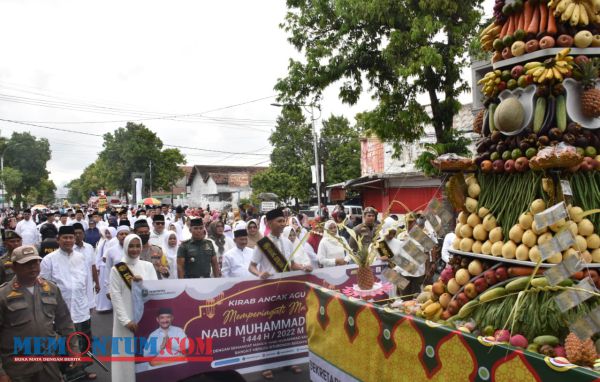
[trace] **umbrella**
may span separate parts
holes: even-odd
[[[143,205],[160,205],[161,203],[158,199],[149,197],[150,198],[147,198],[143,199]]]
[[[41,204],[37,204],[30,208],[33,210],[44,210],[48,208],[46,206]]]

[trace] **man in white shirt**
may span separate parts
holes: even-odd
[[[73,226],[64,226],[59,229],[58,238],[59,249],[45,256],[42,261],[40,276],[45,279],[54,282],[58,287],[69,309],[71,317],[75,325],[75,331],[80,331],[92,339],[90,310],[93,308],[94,300],[88,297],[93,294],[89,263],[83,254],[74,250],[75,240],[75,230]],[[80,348],[84,350],[88,346],[86,339],[81,335],[80,340]],[[96,376],[89,372],[88,378],[92,380]]]
[[[248,239],[248,234],[246,228],[239,228],[233,231],[234,237],[235,247],[225,252],[223,256],[221,274],[222,272],[222,277],[246,277],[252,274],[248,271],[253,254],[253,250],[247,247]]]
[[[84,217],[83,211],[81,210],[77,210],[75,215],[75,219],[71,224],[79,223],[83,226],[84,230],[84,231],[88,229],[88,224]]]
[[[91,215],[91,219],[95,221],[96,223],[96,227],[100,232],[104,232],[108,227],[108,223],[103,220],[101,214],[97,212],[94,211]]]
[[[148,336],[148,341],[150,344],[153,338],[157,338],[157,353],[153,352],[152,347],[144,347],[144,357],[151,357],[155,356],[160,357],[181,357],[184,355],[180,348],[181,339],[187,338],[186,334],[182,328],[172,325],[174,317],[171,308],[167,307],[160,307],[158,313],[156,320],[159,326],[159,327]],[[154,366],[152,361],[150,361],[150,365]],[[162,361],[158,363],[165,363]]]
[[[293,270],[302,269],[301,265],[293,263],[289,264],[290,256],[293,250],[293,244],[281,235],[286,225],[286,221],[282,208],[269,211],[266,215],[267,224],[270,229],[270,233],[258,242],[253,254],[248,271],[262,279],[266,279],[275,273]]]
[[[165,217],[162,215],[155,215],[152,223],[153,229],[150,234],[150,238],[149,242],[151,245],[155,245],[161,247],[161,248],[165,246],[165,242],[167,235],[165,228]]]
[[[23,220],[17,223],[15,231],[22,239],[22,245],[32,245],[36,246],[39,242],[39,233],[37,229],[37,226],[31,217],[31,210],[26,208],[23,212]]]
[[[59,220],[56,224],[57,229],[61,229],[59,228],[66,225],[70,225],[68,223],[68,214],[64,213],[63,212],[60,216]]]
[[[80,223],[74,223],[73,226],[74,230],[75,240],[74,250],[78,251],[84,255],[90,269],[90,276],[93,283],[95,287],[95,292],[98,293],[100,289],[97,270],[95,263],[95,251],[93,246],[88,243],[84,242],[85,234],[83,227]],[[95,307],[95,295],[92,290],[92,294],[88,297],[91,299],[93,306],[91,307]]]

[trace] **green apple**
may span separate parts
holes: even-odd
[[[516,41],[512,44],[511,48],[511,52],[513,56],[517,57],[522,55],[525,54],[526,50],[526,46],[525,42],[521,41]]]
[[[527,76],[525,75],[520,75],[517,81],[519,87],[524,88],[528,86]]]
[[[590,46],[592,44],[593,36],[591,32],[587,30],[582,30],[577,33],[574,37],[574,45],[579,48],[586,48]]]

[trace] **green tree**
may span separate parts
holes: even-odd
[[[104,161],[98,158],[95,162],[85,168],[83,172],[79,178],[71,181],[67,186],[69,189],[68,199],[74,202],[87,202],[87,201],[92,193],[96,193],[101,189],[110,190],[106,181],[110,170]]]
[[[22,175],[20,171],[16,169],[9,167],[5,166],[3,172],[0,176],[5,190],[4,198],[6,202],[10,201],[16,194],[18,188],[22,182]]]
[[[150,161],[152,165],[152,188],[155,190],[160,188],[168,189],[183,175],[183,171],[177,166],[185,163],[185,159],[178,149],[162,149],[163,143],[157,135],[142,124],[128,122],[125,128],[120,128],[112,133],[104,134],[104,148],[98,157],[105,167],[109,169],[104,175],[105,177],[106,187],[122,190],[129,190],[131,186],[131,173],[136,172],[144,172],[146,179],[150,180]],[[148,183],[145,188],[149,188]]]
[[[361,172],[360,165],[360,132],[356,126],[351,126],[349,121],[344,116],[332,116],[328,119],[323,121],[323,128],[321,129],[320,146],[319,152],[321,161],[324,165],[326,174],[326,184],[333,184],[360,177]]]
[[[13,190],[15,199],[14,200],[15,205],[21,205],[21,203],[31,191],[38,187],[42,186],[42,183],[48,180],[48,172],[45,166],[51,157],[50,145],[47,139],[43,138],[38,139],[27,132],[22,133],[14,132],[11,137],[6,143],[4,150],[4,161],[5,166],[18,170],[21,174],[21,181]]]
[[[271,167],[256,174],[252,178],[252,182],[251,184],[254,196],[264,192],[274,193],[279,196],[280,200],[285,201],[294,197],[292,185],[294,184],[295,178],[291,175],[285,172],[280,172]],[[257,200],[255,196],[251,200]]]
[[[46,204],[50,204],[54,203],[55,199],[55,195],[56,187],[53,181],[46,178],[42,179],[36,188],[31,190],[30,191],[26,198],[28,204],[39,204],[37,203]]]
[[[307,200],[312,186],[311,179],[310,166],[314,163],[313,144],[311,128],[304,117],[300,108],[287,106],[282,109],[281,115],[277,118],[276,127],[269,139],[274,148],[271,154],[271,167],[274,174],[282,175],[278,181],[277,189],[289,189],[286,193],[298,203],[299,200]],[[277,192],[273,190],[262,190],[266,192]],[[284,195],[277,194],[285,200]]]
[[[325,89],[332,84],[339,84],[339,99],[348,104],[355,104],[364,90],[370,90],[378,105],[372,110],[358,115],[361,125],[385,141],[392,143],[398,155],[402,142],[412,142],[421,137],[426,124],[433,125],[438,143],[447,143],[455,136],[451,133],[453,117],[459,109],[458,95],[469,89],[469,83],[461,78],[461,70],[468,65],[468,43],[476,31],[481,18],[481,0],[452,1],[448,0],[430,0],[426,1],[404,0],[391,1],[385,0],[287,0],[288,12],[281,26],[289,35],[288,41],[304,56],[304,61],[290,59],[287,77],[279,79],[275,87],[280,102],[289,103],[319,102]],[[423,94],[428,95],[431,110],[431,116],[416,98]]]

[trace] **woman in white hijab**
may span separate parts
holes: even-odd
[[[323,239],[320,241],[317,253],[317,258],[320,264],[324,267],[330,267],[338,265],[344,265],[350,263],[350,258],[346,251],[348,244],[346,240],[338,234],[337,224],[332,220],[328,220],[324,226],[325,230],[323,234]]]
[[[110,293],[114,309],[113,320],[113,331],[112,336],[117,338],[134,337],[134,333],[137,329],[137,324],[134,320],[133,309],[133,299],[131,289],[125,282],[116,267],[113,267],[110,272]],[[133,276],[133,282],[139,282],[145,280],[157,280],[156,272],[152,263],[138,259],[142,251],[142,246],[140,237],[134,234],[130,234],[125,238],[123,248],[123,262],[127,265]],[[135,364],[132,360],[131,362],[113,362],[111,366],[111,376],[113,382],[124,382],[135,381]],[[125,351],[125,341],[119,341],[118,346],[119,356],[130,356]]]
[[[96,264],[99,274],[100,292],[95,296],[96,302],[96,311],[100,313],[105,312],[110,312],[112,309],[112,302],[107,298],[108,288],[108,281],[110,269],[106,269],[106,259],[104,255],[108,247],[108,244],[112,238],[116,236],[116,229],[113,227],[108,227],[101,231],[102,238],[97,246],[96,252]]]
[[[301,240],[299,239],[295,229],[291,226],[286,226],[283,231],[283,236],[289,240],[292,244],[294,253],[292,259],[293,262],[308,268],[309,266],[312,268],[318,267],[318,262],[313,252],[314,259],[311,257],[310,252],[306,250],[306,243],[301,244]],[[299,246],[298,250],[295,248]]]
[[[290,216],[288,225],[292,227],[296,232],[296,234],[299,240],[302,240],[304,237],[308,232],[301,224],[299,220],[296,216]]]
[[[177,253],[179,246],[179,241],[176,232],[170,230],[165,238],[164,248],[166,253],[165,254],[167,258],[169,266],[169,279],[177,279]]]

